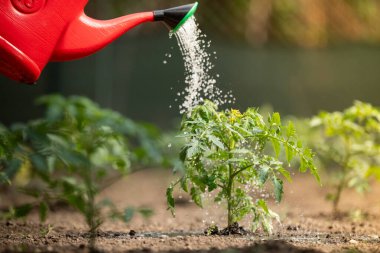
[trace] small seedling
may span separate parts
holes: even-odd
[[[167,201],[169,209],[174,213],[175,203],[173,196],[174,187],[178,185],[186,192],[190,194],[193,201],[199,206],[203,206],[203,193],[215,193],[214,201],[226,203],[228,226],[231,228],[248,215],[252,215],[252,230],[262,227],[269,234],[272,230],[272,219],[278,216],[269,209],[265,199],[251,195],[251,189],[263,189],[267,182],[272,182],[274,195],[277,202],[281,201],[283,193],[283,178],[291,180],[290,173],[279,158],[283,151],[286,155],[286,165],[290,165],[293,158],[298,157],[300,162],[300,171],[305,172],[309,169],[319,182],[319,177],[313,161],[313,154],[311,150],[303,147],[301,142],[297,138],[296,132],[291,121],[287,126],[283,126],[279,114],[275,113],[269,116],[266,123],[256,108],[250,108],[245,113],[241,113],[237,110],[218,111],[216,105],[207,100],[203,105],[197,106],[190,114],[185,116],[181,125],[181,137],[186,139],[186,144],[182,149],[180,156],[185,168],[184,176],[170,186],[167,190]],[[275,152],[267,151],[270,145]]]
[[[89,239],[90,247],[94,247],[98,229],[106,218],[120,219],[126,222],[130,221],[134,213],[141,213],[145,216],[149,216],[152,212],[147,208],[126,209],[121,211],[109,201],[103,201],[96,199],[105,183],[106,179],[113,175],[126,175],[129,171],[131,154],[126,137],[126,135],[135,134],[142,138],[145,133],[133,122],[110,110],[102,109],[88,99],[81,97],[64,98],[60,96],[49,96],[39,99],[39,103],[45,105],[47,109],[45,118],[22,124],[14,125],[10,131],[13,140],[6,150],[4,159],[0,160],[4,165],[7,178],[13,179],[23,168],[31,172],[31,179],[35,180],[35,184],[23,186],[21,191],[37,200],[33,203],[23,205],[13,209],[14,218],[25,217],[33,208],[38,207],[41,221],[45,220],[51,204],[57,201],[63,201],[78,210],[84,217],[89,229]],[[144,145],[148,146],[148,138],[144,138]]]
[[[371,105],[363,102],[356,101],[353,106],[341,112],[322,112],[316,117],[311,120],[311,126],[320,130],[317,138],[313,138],[314,145],[320,159],[328,169],[327,172],[333,174],[335,178],[334,186],[335,190],[327,196],[328,200],[332,201],[333,207],[333,211],[336,215],[339,211],[338,207],[342,193],[347,188],[354,188],[359,192],[364,192],[368,190],[370,177],[379,175],[380,171],[380,111]]]

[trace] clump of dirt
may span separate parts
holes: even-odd
[[[236,222],[231,225],[221,230],[220,231],[216,225],[211,226],[204,231],[204,234],[207,235],[218,235],[222,236],[235,235],[248,235],[250,232],[246,230]]]

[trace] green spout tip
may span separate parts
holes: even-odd
[[[186,21],[194,15],[198,7],[199,3],[197,2],[195,2],[193,6],[183,19],[182,19],[174,29],[172,29],[171,33],[176,33],[180,28],[181,27],[186,23]]]

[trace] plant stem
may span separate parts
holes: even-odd
[[[96,220],[95,222],[96,212],[94,190],[93,179],[93,175],[92,168],[89,168],[89,173],[84,177],[86,178],[85,182],[88,201],[87,205],[88,207],[87,211],[86,216],[87,223],[90,229],[89,232],[90,236],[89,241],[89,247],[92,249],[96,248],[95,247],[95,243],[97,234],[96,231],[98,226]]]
[[[227,190],[227,196],[228,214],[228,227],[230,227],[233,223],[234,221],[232,211],[232,205],[233,205],[232,201],[233,183],[233,169],[230,163],[229,166],[229,174]]]
[[[333,201],[333,212],[335,215],[338,214],[339,210],[338,211],[338,206],[341,196],[343,189],[345,185],[345,171],[343,175],[343,176],[338,185],[336,191],[335,197]]]
[[[333,201],[333,211],[334,215],[337,215],[339,212],[338,208],[339,200],[340,202],[342,192],[345,186],[346,182],[347,172],[348,174],[347,168],[351,155],[350,147],[351,141],[349,137],[345,137],[347,138],[344,138],[345,144],[345,155],[342,164],[342,170],[343,174],[341,179],[337,187],[335,197]]]

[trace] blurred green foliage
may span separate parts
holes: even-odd
[[[309,140],[313,145],[320,159],[325,166],[327,172],[332,174],[335,178],[334,186],[336,190],[328,195],[328,199],[332,201],[334,212],[338,212],[338,206],[343,190],[349,187],[355,188],[359,192],[364,192],[368,190],[371,176],[379,178],[380,170],[380,113],[379,109],[369,104],[358,101],[356,101],[352,107],[348,108],[342,112],[322,112],[316,117],[311,120],[311,125],[317,132],[311,132]]]
[[[134,208],[128,207],[122,212],[109,200],[100,201],[96,198],[109,179],[116,175],[125,175],[130,171],[131,159],[145,163],[149,160],[153,162],[161,162],[161,156],[156,149],[156,139],[150,138],[159,136],[152,126],[138,124],[113,111],[101,108],[87,98],[74,96],[69,98],[65,98],[59,95],[52,95],[39,98],[38,103],[46,107],[45,117],[25,124],[17,124],[8,129],[1,127],[0,136],[1,144],[0,160],[2,181],[13,182],[23,193],[35,198],[34,202],[11,208],[5,218],[18,218],[26,216],[34,207],[38,207],[41,221],[45,220],[50,206],[57,201],[63,201],[73,207],[83,215],[89,227],[90,237],[90,246],[94,247],[97,230],[106,217],[117,218],[129,222],[133,213],[138,212],[146,216],[152,215],[148,208]],[[134,137],[137,141],[137,145],[130,145],[128,137]],[[136,155],[131,155],[131,150]]]

